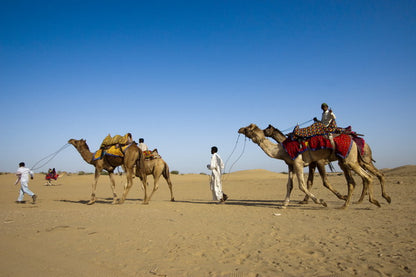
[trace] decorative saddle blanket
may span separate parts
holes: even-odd
[[[144,151],[143,152],[145,160],[151,160],[161,158],[161,157],[158,153],[157,149],[155,149],[152,151],[148,150]]]
[[[131,144],[120,147],[118,147],[114,145],[107,149],[100,149],[95,152],[93,158],[94,161],[97,160],[101,159],[106,155],[114,156],[119,157],[124,157],[124,153],[126,149],[132,145],[133,144]]]
[[[332,120],[330,124],[328,126],[324,126],[321,122],[316,122],[314,123],[310,126],[304,128],[300,128],[298,124],[293,131],[291,135],[293,139],[302,138],[310,138],[310,137],[323,135],[331,133],[343,133],[345,129],[337,127],[335,120]],[[346,130],[350,131],[349,126]]]
[[[333,147],[329,139],[323,136],[315,136],[310,138],[305,141],[301,141],[293,140],[290,138],[286,139],[282,144],[285,150],[290,156],[293,159],[297,159],[298,155],[308,150],[316,151],[322,149],[329,149],[333,150]],[[348,135],[342,134],[334,138],[336,155],[344,159],[349,154],[352,144],[352,138]]]

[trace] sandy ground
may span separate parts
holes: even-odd
[[[352,204],[348,210],[337,209],[344,204],[328,191],[317,177],[313,193],[327,201],[327,208],[311,203],[304,205],[297,204],[304,196],[296,186],[292,194],[292,201],[288,209],[280,209],[285,194],[287,175],[263,170],[254,170],[233,173],[225,176],[224,189],[231,199],[225,204],[220,205],[212,202],[208,175],[172,175],[176,202],[170,202],[169,191],[165,181],[161,181],[160,188],[148,206],[141,204],[143,193],[136,180],[126,202],[122,205],[111,205],[111,193],[108,176],[101,176],[97,191],[98,202],[92,206],[85,205],[91,193],[92,175],[77,175],[65,176],[54,186],[45,186],[44,175],[37,174],[29,186],[39,196],[37,204],[32,204],[26,195],[27,204],[15,204],[19,188],[13,185],[16,177],[12,174],[0,175],[1,234],[0,261],[0,276],[416,276],[416,166],[406,166],[386,171],[388,192],[393,199],[390,205],[381,196],[380,187],[375,179],[375,195],[383,207],[379,208],[365,200],[362,204]],[[343,176],[333,174],[329,180],[341,193],[347,193]],[[117,193],[121,195],[124,176],[117,176]],[[362,187],[360,181],[354,194],[354,200],[358,200]]]

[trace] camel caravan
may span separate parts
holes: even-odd
[[[351,127],[343,128],[336,127],[335,116],[324,102],[321,107],[323,111],[321,120],[314,119],[315,123],[305,128],[295,127],[292,133],[286,135],[272,125],[263,130],[253,123],[239,129],[238,133],[244,135],[258,145],[271,158],[283,160],[288,166],[288,176],[286,196],[282,207],[285,208],[289,205],[291,192],[293,188],[293,180],[296,174],[300,190],[305,193],[305,198],[299,203],[306,204],[310,198],[317,204],[327,207],[326,201],[319,199],[310,191],[313,185],[314,173],[317,167],[324,186],[340,199],[345,201],[341,208],[346,208],[350,205],[352,194],[356,185],[352,172],[356,173],[362,179],[363,187],[358,203],[362,202],[364,198],[368,193],[370,203],[380,207],[380,203],[374,198],[373,193],[372,175],[377,177],[381,186],[382,197],[391,204],[391,197],[385,192],[385,179],[383,173],[374,166],[371,148],[360,135],[352,131]],[[170,190],[171,200],[175,202],[170,177],[169,167],[156,150],[149,151],[141,138],[139,145],[132,140],[132,135],[129,133],[124,136],[119,135],[112,137],[108,135],[103,141],[98,151],[91,152],[85,140],[70,139],[68,143],[73,145],[78,151],[84,160],[95,167],[95,175],[89,205],[96,203],[95,190],[102,170],[108,171],[113,193],[113,204],[123,204],[132,185],[134,176],[139,177],[143,184],[144,195],[143,204],[148,204],[153,195],[158,188],[158,182],[162,174],[166,180]],[[348,190],[347,195],[343,195],[333,188],[329,182],[326,174],[325,165],[337,160],[345,176]],[[115,189],[114,171],[118,166],[122,166],[127,175],[127,182],[124,188],[122,197],[118,200]],[[154,181],[153,189],[149,196],[147,188],[147,175],[153,175]],[[308,165],[309,171],[307,182],[305,183],[303,171]],[[274,139],[276,143],[272,142],[268,138]]]
[[[91,152],[85,140],[70,139],[68,143],[73,145],[77,150],[85,161],[95,167],[95,174],[92,189],[91,197],[88,203],[90,205],[96,203],[96,198],[95,193],[98,181],[102,170],[106,170],[109,174],[113,196],[112,204],[123,204],[132,185],[134,176],[139,177],[143,184],[144,195],[143,204],[148,204],[155,191],[158,189],[158,182],[161,175],[166,179],[171,193],[171,201],[174,201],[172,183],[170,179],[170,174],[168,165],[157,152],[157,150],[151,151],[143,151],[138,147],[137,143],[132,140],[132,135],[129,133],[124,136],[117,135],[113,137],[109,135],[104,139],[99,149],[95,153]],[[127,182],[124,188],[122,198],[118,199],[115,190],[114,170],[120,165],[126,173],[127,178]],[[147,175],[153,175],[154,181],[153,189],[149,196],[147,189]]]

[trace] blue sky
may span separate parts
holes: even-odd
[[[339,126],[352,126],[355,131],[365,134],[365,138],[372,148],[377,168],[389,168],[416,163],[416,149],[411,142],[416,135],[414,119],[416,82],[416,1],[106,1],[0,1],[0,89],[2,97],[0,113],[0,145],[2,153],[0,171],[14,172],[19,162],[24,160],[30,168],[41,159],[58,150],[71,138],[86,138],[91,150],[96,150],[106,135],[132,133],[135,140],[142,136],[150,148],[156,148],[172,169],[184,173],[208,173],[206,166],[210,158],[210,146],[216,145],[224,161],[228,160],[227,173],[233,163],[232,171],[261,168],[279,172],[287,170],[284,162],[267,157],[258,146],[237,135],[238,128],[254,123],[265,129],[269,123],[283,130],[321,115],[320,104],[325,101],[335,112]],[[93,167],[84,162],[72,146],[62,151],[49,163],[36,171],[45,171],[50,167],[68,171],[93,171]]]

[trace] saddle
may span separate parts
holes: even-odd
[[[158,159],[162,157],[159,154],[157,149],[155,149],[151,151],[149,150],[143,151],[144,157],[145,160],[149,160]]]
[[[114,145],[107,147],[101,148],[94,153],[93,157],[93,161],[101,159],[106,155],[117,157],[124,157],[125,150],[133,144],[133,143],[130,144],[121,146],[119,145]]]

